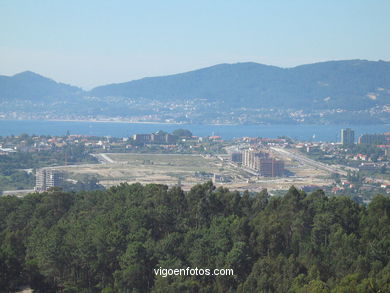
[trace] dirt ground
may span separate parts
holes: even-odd
[[[329,174],[325,172],[298,163],[285,158],[285,166],[291,176],[282,178],[267,178],[254,176],[235,166],[228,162],[216,157],[196,155],[178,154],[160,154],[110,153],[105,155],[111,160],[104,164],[93,164],[73,166],[64,166],[59,168],[69,173],[71,178],[77,179],[78,176],[87,174],[97,176],[101,184],[108,187],[114,185],[124,182],[132,183],[139,182],[143,184],[154,183],[164,184],[171,186],[181,184],[182,188],[186,190],[190,189],[193,185],[211,180],[217,185],[222,185],[230,189],[259,191],[265,188],[272,190],[286,190],[292,185],[299,187],[307,185],[316,185],[321,186],[330,184]],[[196,176],[196,172],[203,172],[203,176]]]

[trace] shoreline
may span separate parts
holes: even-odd
[[[0,119],[0,123],[2,121],[36,121],[45,122],[43,121],[50,122],[73,122],[96,123],[112,123],[135,124],[144,124],[148,125],[152,124],[165,125],[202,125],[225,126],[239,126],[244,124],[224,124],[220,123],[216,124],[196,124],[172,122],[164,122],[142,121],[120,120],[114,120],[104,119],[98,120],[94,119],[90,120],[76,119]],[[255,125],[268,125],[266,124],[252,124]]]
[[[349,127],[364,126],[377,125],[390,126],[390,124],[382,123],[384,124],[334,124],[330,123],[324,124],[310,124],[302,123],[280,124],[279,123],[273,124],[264,124],[266,123],[252,124],[219,123],[211,124],[186,123],[170,122],[163,122],[143,121],[121,120],[99,119],[100,120],[94,119],[89,120],[79,119],[0,119],[0,121],[7,121],[11,122],[15,121],[24,122],[30,121],[51,122],[71,122],[94,123],[111,123],[134,124],[140,124],[151,125],[155,124],[160,125],[185,125],[222,126],[276,126],[278,125],[283,126],[287,125],[292,126],[338,126]]]

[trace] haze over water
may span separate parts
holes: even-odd
[[[171,132],[176,129],[181,128],[188,129],[196,136],[205,136],[218,135],[226,140],[241,137],[263,137],[276,138],[279,136],[286,136],[303,141],[321,141],[336,142],[340,141],[340,129],[349,127],[355,130],[355,140],[360,135],[366,133],[379,133],[390,132],[390,125],[222,125],[162,124],[123,123],[109,122],[85,122],[63,121],[41,121],[19,120],[0,120],[0,136],[19,135],[24,133],[29,134],[61,136],[66,134],[68,130],[70,134],[78,134],[96,136],[128,137],[137,133],[151,133],[160,130]]]

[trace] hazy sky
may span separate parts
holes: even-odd
[[[242,0],[238,1],[228,0],[159,0],[126,1],[70,0],[0,0],[0,75],[11,75],[28,69],[59,81],[88,88],[98,85],[114,82],[121,82],[144,77],[177,73],[221,63],[231,63],[249,61],[286,67],[326,60],[353,59],[390,60],[390,0],[328,0],[324,1],[302,0]]]

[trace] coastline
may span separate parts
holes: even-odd
[[[40,121],[44,121],[63,122],[80,122],[99,123],[115,123],[134,124],[152,124],[171,125],[182,125],[185,123],[178,123],[164,122],[138,121],[124,120],[120,120],[100,119],[99,120],[93,119],[89,120],[75,119],[48,119],[46,120],[38,120]],[[34,121],[38,121],[36,120],[31,120]]]
[[[71,122],[94,123],[116,123],[131,124],[160,125],[199,125],[222,126],[238,126],[242,125],[243,127],[243,124],[229,124],[225,123],[207,124],[193,124],[189,123],[169,122],[165,122],[143,121],[121,120],[99,119],[100,120],[94,119],[87,120],[83,119],[0,119],[0,121],[35,121],[46,122],[44,121],[51,122]],[[255,125],[268,125],[266,124],[252,124]]]
[[[3,121],[14,122],[12,121],[25,122],[31,121],[40,122],[55,122],[96,123],[116,123],[129,124],[152,125],[186,125],[209,126],[268,126],[327,126],[354,127],[368,127],[374,125],[389,126],[390,128],[390,123],[373,123],[362,124],[340,123],[322,123],[317,124],[307,123],[260,123],[248,124],[226,123],[187,123],[173,122],[141,121],[137,121],[122,119],[124,120],[98,119],[35,119],[8,119],[0,118],[0,122]]]
[[[34,135],[50,135],[59,136],[64,135],[68,132],[74,134],[101,136],[126,137],[138,133],[152,133],[158,130],[162,130],[167,132],[171,132],[179,128],[189,129],[194,135],[201,136],[209,136],[216,135],[220,136],[224,139],[232,139],[240,137],[263,137],[276,138],[282,136],[287,136],[293,139],[304,141],[320,141],[335,142],[340,141],[340,131],[342,128],[349,127],[354,129],[356,136],[368,133],[381,133],[390,132],[390,125],[332,125],[322,125],[272,124],[268,125],[264,124],[243,124],[236,125],[230,124],[203,124],[175,123],[142,121],[138,121],[99,119],[52,119],[44,120],[0,119],[0,136],[27,134]]]

